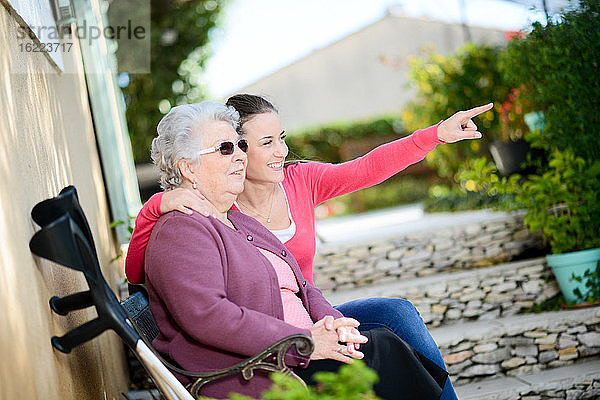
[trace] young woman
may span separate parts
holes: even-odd
[[[315,238],[314,207],[331,198],[380,183],[410,165],[420,161],[439,144],[482,138],[471,118],[492,109],[493,103],[466,111],[461,111],[434,126],[415,132],[411,135],[380,146],[358,159],[335,165],[315,162],[284,164],[288,151],[285,141],[285,133],[275,107],[262,97],[243,94],[231,97],[226,103],[239,111],[241,119],[238,131],[248,143],[248,164],[243,192],[239,194],[234,208],[256,219],[278,237],[296,259],[304,276],[309,282],[313,283],[313,262],[316,246]],[[441,354],[415,307],[405,299],[373,298],[354,301],[335,307],[345,315],[361,321],[360,329],[386,327],[439,366],[445,368]],[[154,224],[164,212],[177,210],[190,214],[194,209],[206,216],[215,213],[199,190],[187,191],[180,189],[157,194],[146,203],[138,216],[126,260],[126,274],[131,283],[142,283],[144,278],[144,251]],[[441,399],[456,399],[454,390],[448,378]]]

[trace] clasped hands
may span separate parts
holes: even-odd
[[[363,353],[359,351],[360,345],[368,341],[367,337],[361,335],[357,328],[360,324],[356,319],[345,317],[335,319],[331,316],[327,316],[314,324],[310,329],[315,346],[315,348],[310,358],[313,360],[324,359],[332,359],[346,363],[352,363],[353,358],[360,359],[364,357]]]

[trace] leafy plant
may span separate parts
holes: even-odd
[[[550,311],[558,311],[563,308],[568,304],[561,293],[556,295],[539,303],[534,303],[531,309],[524,312],[528,313],[529,312],[538,313]]]
[[[528,176],[528,180],[524,180],[520,175],[514,174],[508,178],[499,176],[494,165],[483,159],[474,160],[475,167],[463,172],[460,180],[469,190],[483,192],[489,195],[508,194],[515,194],[514,208],[524,208],[528,210],[524,222],[532,232],[540,230],[545,240],[550,244],[553,254],[590,249],[600,246],[600,175],[600,160],[588,160],[575,156],[571,151],[554,151],[551,156],[547,170],[542,174]]]
[[[314,375],[314,380],[318,383],[313,387],[306,387],[295,379],[281,374],[272,374],[271,377],[274,383],[270,388],[262,394],[261,399],[266,400],[377,400],[378,398],[371,389],[378,379],[377,374],[366,366],[362,360],[356,360],[351,364],[341,366],[337,373],[329,372],[320,372]],[[248,396],[232,393],[228,399],[232,400],[252,400]],[[211,399],[203,397],[203,399],[209,400]]]
[[[572,279],[580,283],[585,280],[585,286],[587,289],[586,293],[581,293],[579,287],[575,288],[573,292],[576,296],[581,302],[587,302],[592,303],[600,300],[600,266],[598,266],[595,271],[586,270],[583,276],[578,276],[573,273],[571,279]]]
[[[135,226],[135,222],[136,218],[135,216],[128,215],[127,221],[123,220],[117,220],[111,221],[109,227],[112,229],[118,226],[125,224],[127,225],[127,230],[129,234],[128,242],[130,240]],[[114,257],[110,260],[111,263],[123,257],[123,253],[119,252],[119,254]]]
[[[525,113],[537,111],[543,111],[546,125],[539,139],[546,149],[570,150],[574,155],[588,159],[600,159],[600,142],[598,130],[600,123],[600,80],[598,72],[600,68],[600,0],[581,0],[578,7],[566,12],[558,19],[543,26],[539,23],[534,23],[531,32],[520,38],[516,38],[508,44],[505,57],[501,58],[500,67],[511,86],[520,88],[518,95]]]
[[[528,211],[524,221],[531,231],[541,230],[545,239],[549,240],[553,254],[590,249],[600,246],[600,198],[600,160],[587,160],[576,156],[570,151],[554,151],[549,162],[549,170],[542,175],[529,176],[529,180],[520,185],[516,185],[517,200],[523,203]],[[517,180],[513,179],[512,183],[517,184]]]
[[[495,101],[495,110],[499,111],[503,101],[507,99],[512,89],[498,68],[502,48],[482,45],[467,44],[453,55],[443,56],[431,51],[420,57],[413,58],[410,62],[410,78],[416,89],[415,99],[405,107],[402,113],[404,124],[409,131],[435,124],[458,111]],[[488,112],[477,118],[476,123],[484,135],[482,140],[472,141],[465,141],[448,146],[440,146],[426,158],[437,170],[439,175],[451,180],[459,169],[465,159],[487,155],[487,146],[493,140],[503,135],[500,119],[497,112]]]
[[[429,212],[444,211],[455,211],[487,208],[491,209],[508,211],[522,208],[525,206],[516,200],[515,189],[517,183],[521,178],[517,175],[507,178],[501,175],[497,170],[497,166],[486,157],[480,157],[472,159],[466,159],[455,176],[456,184],[451,186],[439,185],[433,186],[429,192],[429,197],[425,202],[425,211]]]

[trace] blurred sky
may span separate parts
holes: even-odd
[[[229,0],[221,20],[220,29],[213,31],[211,43],[213,55],[206,65],[205,78],[212,97],[221,98],[246,85],[308,54],[313,50],[325,46],[382,18],[390,6],[401,6],[405,15],[416,17],[458,22],[462,21],[461,3],[465,4],[467,23],[472,25],[496,27],[508,30],[518,30],[527,26],[534,20],[546,21],[543,12],[531,10],[526,6],[503,0]]]

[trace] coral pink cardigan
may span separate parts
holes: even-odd
[[[413,134],[380,146],[359,158],[339,164],[329,164],[314,162],[292,164],[284,168],[284,177],[283,184],[292,216],[296,224],[296,234],[284,244],[296,259],[305,278],[313,285],[313,263],[316,250],[314,208],[319,204],[329,199],[380,183],[409,166],[424,159],[426,155],[442,142],[436,137],[439,123],[428,128],[415,131]],[[157,193],[143,207],[136,220],[136,226],[131,239],[126,259],[125,270],[128,280],[132,283],[144,283],[144,254],[153,227],[160,216],[160,204],[163,193]]]

